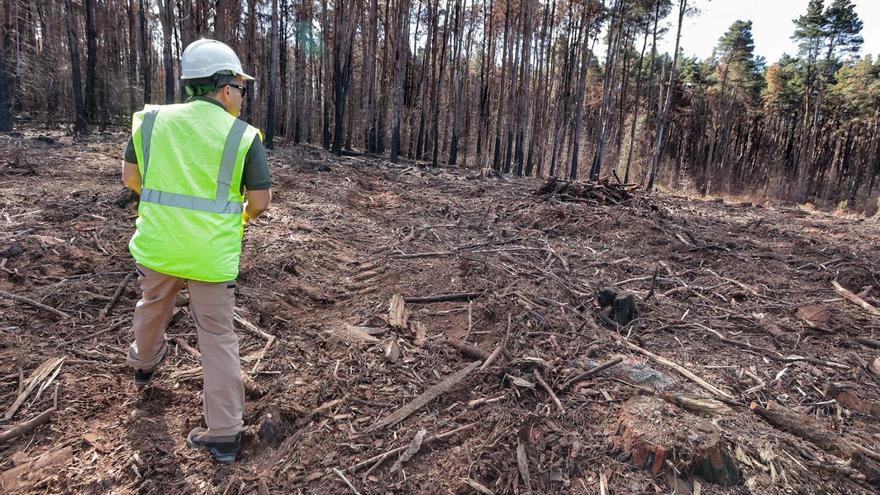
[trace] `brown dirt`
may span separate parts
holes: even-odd
[[[668,401],[654,413],[684,420],[663,425],[686,457],[690,425],[711,420],[735,454],[742,482],[730,488],[700,481],[702,493],[868,493],[875,489],[835,456],[764,422],[748,409],[749,402],[776,401],[871,449],[880,443],[879,419],[829,402],[828,384],[847,381],[850,393],[867,400],[876,399],[880,380],[869,368],[880,351],[854,341],[856,336],[880,339],[880,320],[839,297],[830,284],[835,279],[855,293],[873,285],[865,300],[880,307],[880,227],[876,220],[847,219],[790,206],[727,204],[640,193],[618,205],[571,202],[532,194],[541,183],[512,177],[484,178],[472,172],[426,169],[362,157],[336,158],[313,148],[289,147],[271,153],[276,197],[270,212],[247,227],[238,300],[242,316],[279,339],[250,374],[266,341],[242,330],[243,368],[252,378],[245,420],[248,429],[239,463],[221,467],[185,445],[185,432],[200,424],[200,375],[190,372],[199,362],[179,346],[147,391],[136,392],[123,360],[138,290],[131,283],[104,321],[98,315],[133,264],[125,246],[133,230],[135,207],[116,207],[124,134],[97,135],[72,145],[70,138],[54,134],[41,141],[33,132],[0,139],[0,288],[71,314],[67,319],[0,297],[0,401],[9,405],[17,395],[20,380],[49,358],[66,356],[59,375],[35,403],[29,399],[2,430],[50,408],[57,384],[57,412],[49,423],[0,447],[0,472],[67,445],[74,456],[63,465],[35,473],[18,491],[30,493],[258,493],[351,493],[331,469],[342,470],[360,493],[475,493],[470,480],[501,494],[527,491],[516,457],[520,445],[533,493],[597,493],[603,480],[612,493],[668,492],[672,478],[635,468],[614,446],[623,403],[657,389],[707,397],[708,393],[670,368],[632,350],[627,341],[681,365],[733,397],[729,415],[686,412]],[[401,422],[366,435],[361,432],[470,362],[444,339],[463,339],[488,353],[504,342],[507,352]],[[392,295],[414,296],[487,291],[475,301],[406,305],[427,331],[422,340],[410,329],[390,329],[383,322]],[[598,321],[595,291],[603,286],[634,294],[640,313],[628,326],[612,330]],[[470,429],[427,444],[392,473],[397,455],[366,475],[346,470],[361,461],[409,443],[421,428],[428,438],[473,423]],[[328,338],[328,330],[347,324],[371,328],[380,342],[368,344]],[[571,376],[619,355],[627,358],[621,365],[564,391],[559,387]],[[195,346],[194,329],[184,304],[168,333]],[[566,412],[561,413],[537,379],[536,370],[556,393]],[[693,472],[679,474],[693,488]],[[396,255],[442,251],[416,258]],[[657,273],[653,297],[644,302]]]

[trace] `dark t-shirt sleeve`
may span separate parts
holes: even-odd
[[[258,134],[254,140],[246,156],[244,165],[242,181],[242,186],[250,190],[265,190],[271,188],[271,176],[268,166],[265,149]],[[125,150],[125,162],[138,164],[138,161],[134,146],[133,140],[130,138]]]
[[[125,151],[124,160],[127,162],[137,164],[138,162],[137,157],[134,146],[133,140],[130,138],[128,141]]]
[[[268,165],[264,146],[258,134],[254,140],[246,156],[244,166],[242,181],[242,185],[248,190],[265,190],[271,188],[271,176]]]

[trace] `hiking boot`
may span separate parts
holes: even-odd
[[[162,357],[153,369],[146,371],[138,369],[134,369],[134,382],[137,388],[143,388],[151,382],[155,372],[164,361],[168,353],[168,349],[166,344],[165,350]]]
[[[196,427],[190,431],[187,437],[187,443],[190,447],[208,450],[213,456],[216,461],[223,463],[233,463],[240,448],[241,440],[241,432],[235,435],[211,437],[207,435],[207,430],[200,427]]]

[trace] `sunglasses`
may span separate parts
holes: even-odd
[[[233,84],[228,84],[224,86],[227,86],[239,89],[241,93],[242,98],[246,95],[247,91],[247,87]]]

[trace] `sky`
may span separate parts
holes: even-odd
[[[710,56],[720,37],[736,19],[752,21],[756,55],[764,56],[769,64],[776,62],[785,53],[796,55],[797,46],[790,38],[794,31],[793,20],[806,12],[809,0],[691,0],[687,2],[699,9],[699,13],[685,19],[682,31],[681,45],[684,55],[705,58]],[[861,55],[871,54],[876,57],[880,52],[880,0],[852,0],[856,11],[863,23],[862,35],[864,39]],[[669,31],[658,48],[662,51],[670,53],[674,50],[677,15],[677,2],[667,19]],[[832,0],[825,0],[826,7]]]

